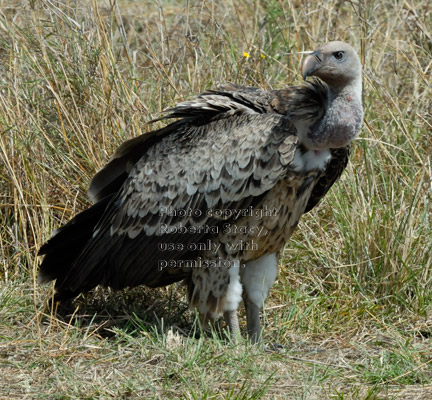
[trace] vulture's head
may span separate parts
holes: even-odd
[[[314,76],[318,77],[330,86],[335,87],[346,86],[361,79],[361,62],[355,50],[347,43],[339,41],[334,41],[323,45],[306,57],[302,65],[302,75],[304,80],[309,76]]]

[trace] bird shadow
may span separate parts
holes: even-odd
[[[198,339],[206,335],[223,341],[227,340],[224,323],[216,322],[211,329],[204,329],[201,325],[198,315],[190,310],[186,302],[185,289],[180,283],[167,288],[161,288],[151,289],[143,287],[131,288],[115,291],[108,288],[98,287],[87,293],[81,294],[74,299],[56,303],[52,298],[48,301],[44,314],[47,319],[54,319],[60,322],[92,333],[106,339],[115,338],[121,334],[125,334],[134,337],[140,337],[147,332],[156,336],[166,335],[169,329],[184,337]]]

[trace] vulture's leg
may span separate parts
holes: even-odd
[[[226,289],[225,296],[225,307],[223,315],[226,323],[233,343],[237,344],[240,336],[240,331],[237,312],[238,307],[241,301],[242,289],[240,278],[240,265],[239,261],[232,261],[232,265],[228,269],[229,283]]]
[[[255,345],[261,338],[261,333],[260,312],[260,308],[255,304],[244,294],[244,302],[246,311],[247,327],[248,336],[251,342]]]
[[[224,318],[226,323],[228,327],[228,330],[230,334],[232,342],[237,345],[240,335],[240,331],[238,319],[237,310],[233,310],[235,311],[225,311],[224,314]]]
[[[240,272],[244,290],[243,295],[246,311],[248,334],[252,343],[256,343],[260,340],[262,332],[260,321],[260,310],[262,307],[271,287],[276,279],[277,273],[278,258],[276,253],[268,255],[265,255],[255,260],[247,262],[245,266]]]

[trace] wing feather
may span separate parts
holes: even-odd
[[[325,170],[321,177],[315,185],[305,210],[305,214],[306,213],[316,206],[319,202],[326,194],[336,181],[338,180],[345,169],[348,163],[350,151],[350,146],[342,148],[336,149],[331,150],[332,157]]]
[[[183,227],[190,228],[219,227],[224,220],[208,210],[217,209],[245,209],[251,205],[257,205],[263,197],[286,173],[288,165],[292,161],[297,144],[296,130],[288,119],[278,114],[246,114],[231,115],[200,126],[178,125],[176,130],[148,148],[131,170],[124,184],[112,200],[95,229],[98,233],[92,237],[75,262],[63,282],[57,281],[58,290],[66,289],[73,291],[82,286],[91,287],[100,283],[116,288],[141,284],[152,286],[164,285],[183,278],[186,273],[180,269],[158,269],[159,260],[176,260],[193,257],[188,245],[211,237],[212,233],[204,229],[179,233],[176,228]],[[175,249],[163,250],[163,244],[179,245]],[[162,208],[174,210],[170,213],[162,212]],[[240,141],[244,141],[242,146],[233,146]]]

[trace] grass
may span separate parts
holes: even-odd
[[[0,345],[1,399],[100,399],[113,398],[255,399],[264,398],[309,399],[432,399],[432,323],[431,122],[432,98],[430,89],[432,44],[431,15],[428,1],[341,2],[332,0],[319,3],[269,0],[258,2],[95,1],[71,2],[0,0]],[[194,314],[187,310],[182,286],[151,290],[143,288],[113,292],[101,289],[80,298],[69,309],[55,314],[47,304],[53,288],[37,286],[35,279],[38,267],[37,250],[55,228],[89,205],[85,195],[90,179],[122,141],[155,128],[145,122],[159,116],[162,110],[224,81],[273,89],[299,81],[297,52],[332,39],[346,40],[359,50],[364,68],[365,123],[347,171],[319,206],[305,217],[283,253],[279,276],[267,304],[265,342],[284,345],[280,352],[270,352],[259,346],[227,344],[216,328],[210,333],[201,332]]]

